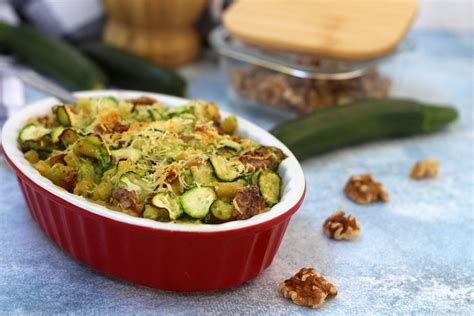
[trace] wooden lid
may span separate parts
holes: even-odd
[[[260,0],[240,0],[233,3],[224,14],[223,19],[224,25],[233,36],[251,44],[302,53],[318,54],[341,59],[357,60],[368,59],[384,55],[395,49],[408,30],[417,12],[417,0],[274,0],[270,1]]]

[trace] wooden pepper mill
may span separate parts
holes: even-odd
[[[205,0],[103,0],[104,6],[108,15],[108,19],[103,36],[105,42],[149,59],[159,64],[172,67],[180,66],[194,59],[200,51],[200,42],[198,32],[193,29],[193,25],[200,15],[207,1]]]

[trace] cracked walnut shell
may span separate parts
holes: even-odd
[[[345,188],[345,192],[351,199],[357,203],[362,204],[367,204],[378,201],[388,201],[389,197],[388,193],[384,189],[382,184],[374,180],[372,174],[368,174],[364,175],[359,175],[351,176],[347,182]]]
[[[323,225],[324,233],[330,238],[338,240],[354,240],[359,236],[360,232],[360,226],[355,217],[352,215],[345,216],[345,212],[341,211],[336,211],[338,212],[333,213],[330,217],[326,219]]]
[[[411,170],[410,175],[413,179],[422,180],[420,179],[432,178],[437,176],[439,171],[440,163],[438,160],[432,159],[424,159],[419,161],[413,166]]]
[[[337,290],[333,284],[328,281],[323,277],[316,274],[315,269],[311,268],[302,268],[299,272],[289,279],[286,280],[279,285],[279,287],[284,297],[292,300],[295,304],[312,308],[316,308],[321,306],[325,302],[326,298],[334,298],[337,294]]]

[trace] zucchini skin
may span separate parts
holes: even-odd
[[[66,87],[72,90],[86,90],[103,88],[106,84],[106,78],[103,72],[92,62],[79,51],[70,45],[60,40],[53,38],[26,25],[13,26],[0,22],[0,48],[5,49],[13,53],[22,59],[25,63],[38,71],[51,77]]]
[[[271,133],[287,145],[298,159],[302,159],[334,149],[346,146],[384,138],[400,137],[431,132],[444,127],[457,119],[458,113],[455,108],[447,106],[437,106],[420,103],[416,101],[405,99],[367,99],[355,101],[349,104],[343,105],[314,112],[308,115],[281,124],[272,129]]]
[[[159,92],[183,97],[186,93],[187,86],[186,82],[179,74],[172,70],[164,68],[152,62],[129,53],[121,49],[115,48],[101,42],[89,42],[80,46],[81,50],[101,66],[111,79],[112,83],[122,88]]]

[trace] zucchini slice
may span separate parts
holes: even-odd
[[[88,157],[94,158],[98,160],[102,166],[107,166],[111,161],[111,159],[107,148],[105,144],[100,136],[95,134],[91,134],[84,137],[86,138],[77,140],[74,145],[77,152]]]
[[[205,162],[204,164],[197,166],[190,167],[194,182],[199,185],[208,185],[216,181],[216,179],[214,175],[214,172],[209,162]]]
[[[233,181],[238,178],[244,174],[244,168],[243,164],[239,161],[235,159],[233,160],[226,157],[220,156],[211,156],[210,160],[213,167],[216,175],[220,180],[230,182],[228,181]]]
[[[279,202],[280,196],[281,179],[279,175],[272,171],[268,169],[261,173],[258,179],[258,185],[261,193],[265,201],[268,206],[272,206]]]
[[[234,206],[230,203],[228,203],[222,200],[215,200],[211,206],[210,210],[213,216],[221,220],[222,220],[226,221],[231,219],[233,214]]]
[[[142,197],[146,197],[148,194],[154,190],[154,185],[148,181],[140,175],[132,171],[130,171],[121,175],[118,182],[118,187],[126,189],[129,191],[135,191],[139,193]]]
[[[23,143],[27,141],[33,141],[38,140],[47,135],[51,133],[51,130],[34,124],[28,124],[28,125],[24,127],[21,131],[19,135],[19,139],[21,143]]]
[[[116,162],[121,161],[119,160],[124,160],[128,159],[134,162],[142,158],[142,153],[140,150],[130,147],[126,148],[123,148],[115,150],[112,150],[111,153],[112,159]]]
[[[182,114],[190,111],[190,107],[186,105],[181,105],[183,106],[176,107],[172,107],[165,111],[162,116],[164,119],[168,119],[173,117],[178,116]]]
[[[56,143],[60,141],[60,137],[64,130],[64,127],[56,127],[58,128],[54,128],[51,133],[51,139],[53,143]]]
[[[239,152],[243,149],[242,145],[232,140],[223,138],[217,145],[218,148],[228,148],[234,150],[235,152]]]
[[[56,116],[58,123],[64,127],[70,127],[74,125],[74,118],[75,114],[72,111],[68,105],[63,105],[56,108]]]
[[[195,187],[185,192],[179,199],[185,213],[191,217],[197,219],[204,218],[209,212],[211,204],[216,200],[216,193],[212,188],[208,187]]]
[[[79,135],[78,134],[74,129],[70,128],[65,128],[67,129],[63,129],[62,133],[59,135],[59,139],[66,145],[68,145],[72,144],[77,140],[79,139]]]
[[[151,204],[156,207],[166,209],[168,212],[170,220],[175,220],[179,218],[183,214],[183,210],[175,194],[171,192],[159,192],[151,198]]]

